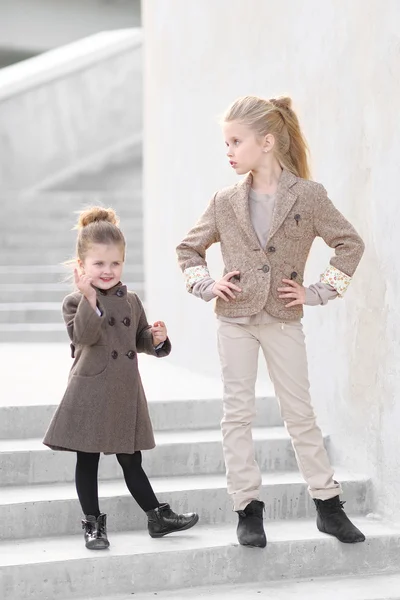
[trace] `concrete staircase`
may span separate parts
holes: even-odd
[[[67,339],[61,316],[61,304],[63,297],[72,290],[69,272],[62,263],[74,256],[76,232],[72,231],[77,219],[75,212],[90,204],[99,204],[113,207],[121,218],[121,226],[126,237],[128,249],[123,281],[143,299],[144,293],[143,258],[141,162],[136,153],[129,152],[121,159],[98,169],[79,173],[45,192],[34,194],[3,193],[1,198],[2,216],[0,223],[0,342],[44,342],[63,341]]]
[[[324,576],[363,576],[400,573],[400,528],[367,517],[372,508],[372,484],[366,477],[337,469],[337,475],[343,483],[347,510],[367,535],[367,543],[348,547],[316,531],[314,508],[297,470],[293,451],[273,397],[259,398],[257,420],[254,435],[258,460],[264,472],[262,495],[266,503],[266,527],[269,543],[265,550],[248,549],[238,546],[235,533],[236,519],[227,496],[219,428],[221,401],[208,396],[202,398],[200,384],[192,400],[186,390],[192,386],[186,374],[172,369],[166,360],[158,367],[152,357],[141,357],[142,378],[149,393],[151,415],[156,433],[157,449],[145,453],[145,467],[161,500],[169,502],[178,511],[197,510],[201,517],[199,525],[191,530],[155,541],[147,535],[145,519],[125,488],[115,456],[102,457],[100,469],[101,509],[109,515],[110,551],[95,553],[85,549],[80,528],[80,511],[73,482],[74,458],[73,454],[52,452],[41,445],[41,439],[55,406],[47,403],[2,401],[0,418],[0,599],[5,600],[55,600],[101,598],[117,599],[158,597],[172,598],[231,597],[232,588],[213,588],[218,585],[242,585],[240,599],[256,597],[256,592],[275,600],[292,596],[277,595],[299,578],[308,579]],[[49,345],[49,353],[32,359],[35,364],[45,361],[50,372],[53,364]],[[178,400],[164,391],[172,382],[181,393]],[[397,596],[354,596],[352,600],[392,598]],[[23,361],[24,350],[12,345]],[[176,592],[182,588],[200,588],[189,592]],[[159,380],[159,392],[154,392],[155,380]]]

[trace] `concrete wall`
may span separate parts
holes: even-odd
[[[101,33],[46,53],[18,64],[0,70],[0,190],[13,189],[25,190],[50,185],[58,178],[71,176],[76,170],[108,160],[123,153],[125,147],[141,142],[142,122],[142,39],[141,29],[129,29]]]
[[[211,307],[187,295],[175,262],[174,247],[203,210],[214,191],[235,181],[226,160],[217,117],[231,100],[242,94],[257,94],[269,97],[284,93],[292,95],[312,150],[314,179],[323,182],[336,205],[355,224],[367,243],[365,256],[345,300],[323,307],[306,309],[305,328],[307,333],[312,389],[321,425],[331,433],[337,462],[374,476],[377,510],[400,519],[400,454],[398,449],[400,374],[400,267],[397,242],[400,213],[396,182],[400,152],[400,119],[399,37],[400,4],[395,0],[388,0],[383,4],[377,0],[306,0],[302,2],[254,0],[244,3],[239,0],[200,3],[194,0],[170,0],[167,8],[162,0],[143,2],[145,37],[145,194],[147,302],[151,318],[164,318],[170,326],[175,360],[195,371],[218,372],[215,348],[215,325]],[[310,256],[306,281],[315,282],[329,259],[330,251],[317,242]],[[216,250],[209,255],[214,276],[220,275]]]
[[[32,53],[40,53],[102,31],[140,26],[140,0],[28,0],[0,0],[0,53],[2,48],[18,50],[19,52],[28,51]]]

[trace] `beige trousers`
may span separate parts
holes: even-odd
[[[261,474],[255,459],[251,427],[255,414],[255,386],[257,374],[259,349],[262,348],[280,406],[281,414],[291,439],[299,468],[309,487],[310,496],[325,500],[342,493],[340,485],[333,479],[334,475],[313,410],[309,390],[308,369],[304,335],[301,322],[248,325],[218,321],[218,344],[224,387],[222,430],[228,492],[232,498],[235,511],[244,509],[251,500],[260,498]]]

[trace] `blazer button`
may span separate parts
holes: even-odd
[[[108,321],[108,322],[110,326],[114,326],[115,324],[115,319],[114,317],[110,317]]]
[[[125,317],[122,321],[123,324],[127,327],[129,327],[131,323],[131,320],[127,317]]]
[[[291,280],[296,279],[298,275],[297,272],[293,271],[291,274],[290,278]]]
[[[135,352],[132,350],[130,350],[129,352],[128,350],[127,357],[132,360],[132,358],[133,360],[135,356]]]
[[[114,359],[117,359],[118,355],[118,352],[115,350],[114,349],[111,353],[111,357]]]
[[[270,267],[268,265],[264,265],[262,268],[262,269],[264,273],[268,273],[270,271]]]
[[[124,294],[123,290],[122,289],[118,289],[116,292],[116,294],[118,297],[122,297]]]
[[[274,246],[270,246],[268,249],[268,251],[272,253],[276,251],[276,248]]]

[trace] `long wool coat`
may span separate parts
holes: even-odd
[[[120,284],[107,291],[97,290],[97,305],[101,313],[100,317],[80,292],[72,293],[65,298],[63,305],[63,315],[71,341],[72,354],[75,359],[70,372],[67,389],[46,433],[43,443],[55,450],[113,453],[133,453],[138,450],[152,449],[155,445],[153,433],[146,400],[138,368],[137,352],[143,352],[159,357],[169,355],[171,348],[168,338],[161,349],[155,350],[149,325],[141,301],[135,293],[127,291],[126,286]]]
[[[302,285],[306,261],[314,239],[319,236],[336,252],[321,278],[322,282],[333,286],[341,297],[350,282],[364,251],[364,243],[353,227],[335,207],[321,184],[299,178],[284,169],[279,180],[271,228],[266,246],[261,247],[250,218],[248,197],[252,182],[251,173],[239,183],[217,192],[203,215],[177,248],[179,265],[184,274],[188,291],[192,290],[194,284],[209,276],[206,259],[206,251],[214,243],[220,242],[225,274],[232,271],[240,271],[240,285],[242,292],[237,295],[235,302],[226,303],[220,298],[216,299],[215,310],[218,315],[229,317],[250,316],[264,309],[271,315],[286,321],[300,319],[303,315],[303,308],[300,304],[286,309],[287,298],[279,298],[278,287],[282,287],[282,278],[291,279]]]

